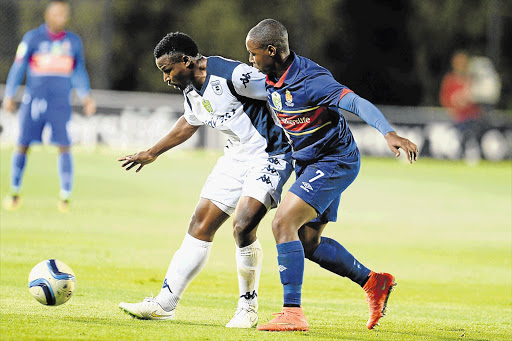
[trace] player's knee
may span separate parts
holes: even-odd
[[[250,218],[246,217],[236,217],[236,219],[234,219],[233,226],[233,233],[235,237],[240,236],[246,236],[255,233],[256,227],[257,229],[257,224],[254,224]]]
[[[276,242],[280,243],[288,241],[291,237],[296,235],[297,229],[292,226],[288,220],[277,215],[272,222],[272,228],[273,234],[276,240]]]
[[[188,232],[190,235],[197,239],[210,241],[214,239],[213,238],[217,229],[213,228],[211,224],[204,220],[198,219],[194,214],[189,225]]]

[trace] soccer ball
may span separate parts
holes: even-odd
[[[35,299],[42,304],[54,306],[63,304],[69,300],[75,290],[75,276],[71,268],[61,261],[53,259],[45,260],[34,266],[29,275],[28,282],[29,290]]]

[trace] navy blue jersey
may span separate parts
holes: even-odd
[[[294,150],[293,158],[299,161],[315,161],[327,155],[347,155],[353,152],[357,147],[356,143],[344,117],[340,112],[340,108],[350,111],[361,117],[368,123],[377,128],[383,134],[393,130],[378,109],[365,100],[354,94],[352,90],[336,81],[328,70],[308,59],[291,52],[292,63],[286,72],[277,80],[267,76],[266,85],[268,101],[278,117],[280,122],[292,141]]]

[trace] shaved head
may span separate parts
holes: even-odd
[[[247,39],[251,39],[254,43],[258,44],[261,48],[266,48],[269,44],[277,48],[279,52],[288,56],[289,52],[288,33],[285,27],[279,21],[272,19],[265,19],[260,22],[250,30],[247,36]]]

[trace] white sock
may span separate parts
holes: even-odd
[[[252,307],[256,310],[258,309],[257,296],[260,276],[262,263],[263,253],[261,246],[258,240],[250,245],[240,248],[237,245],[236,252],[236,258],[239,288],[240,297],[239,304],[248,305]]]
[[[175,253],[170,264],[164,280],[163,286],[160,293],[155,298],[156,302],[160,304],[164,310],[169,311],[176,308],[183,293],[187,287],[195,277],[203,268],[207,261],[211,250],[212,242],[208,242],[197,239],[187,233],[180,248]]]

